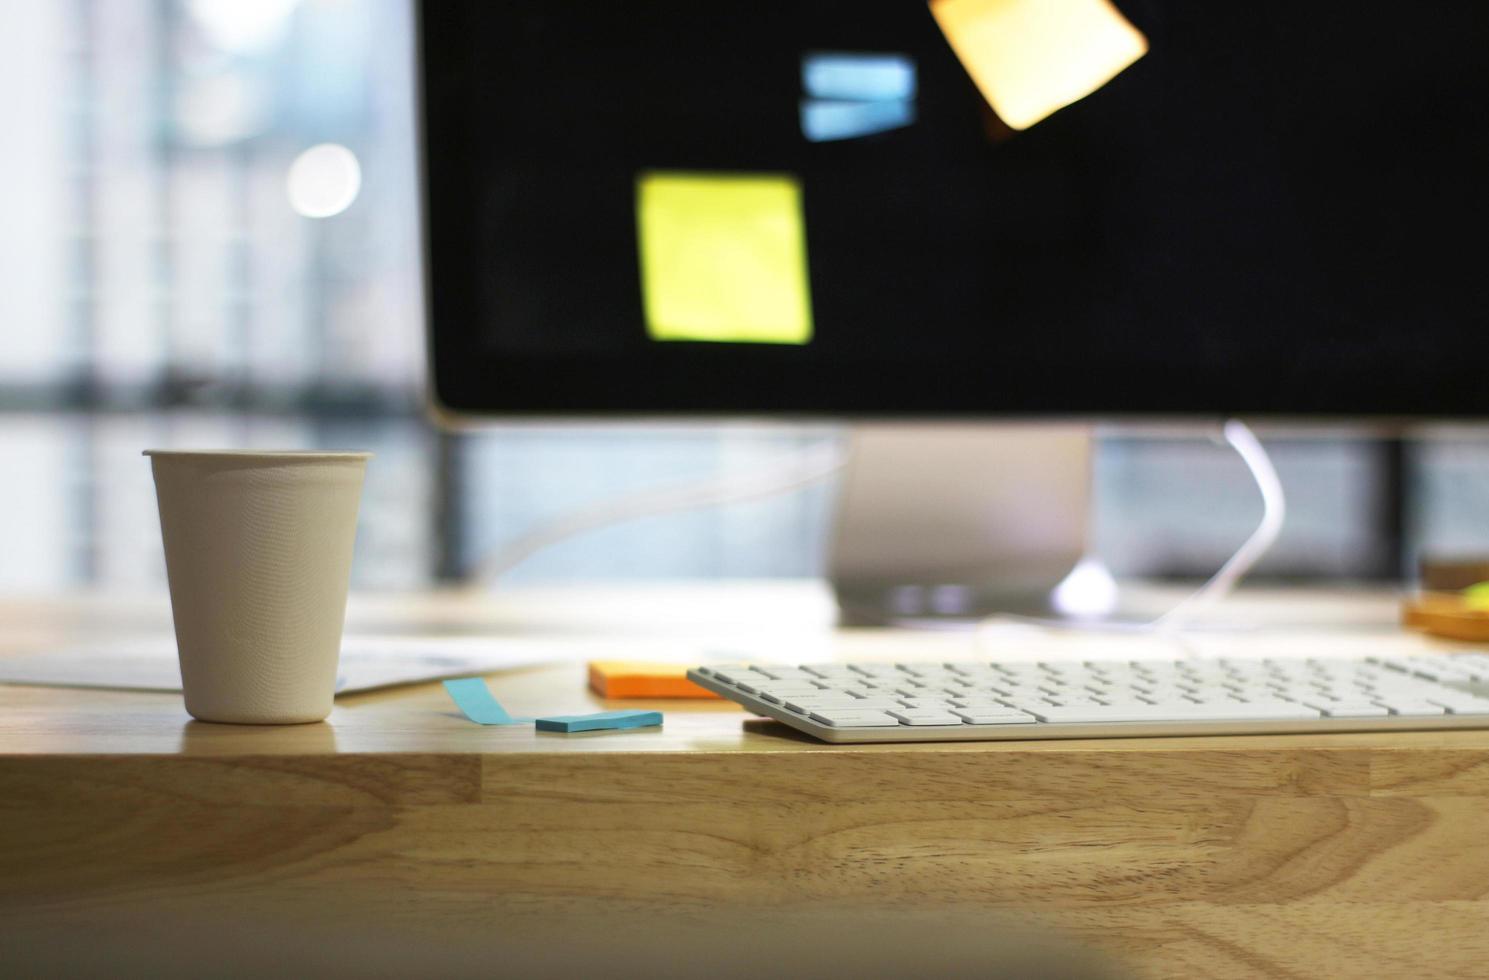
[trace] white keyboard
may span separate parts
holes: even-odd
[[[829,742],[988,740],[1464,728],[1489,727],[1489,654],[1466,653],[1355,659],[1217,659],[890,664],[728,665],[701,667],[688,671],[690,680],[751,710]]]

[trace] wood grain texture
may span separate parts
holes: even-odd
[[[0,687],[0,922],[33,951],[63,928],[129,947],[168,921],[275,936],[358,934],[358,949],[378,949],[366,930],[448,944],[561,928],[613,928],[629,915],[670,922],[811,915],[856,934],[870,915],[1028,916],[1121,958],[1140,976],[1486,976],[1489,968],[1489,732],[831,747],[717,703],[662,703],[664,731],[570,737],[465,723],[435,684],[341,700],[329,723],[278,729],[192,723],[175,696]],[[578,665],[497,675],[491,686],[514,713],[605,706],[587,692]],[[879,650],[890,640],[878,634],[862,641]],[[919,638],[898,639],[907,656]]]

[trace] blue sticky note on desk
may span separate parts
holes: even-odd
[[[623,710],[590,714],[542,717],[536,719],[537,730],[570,733],[587,731],[628,729],[661,725],[663,721],[662,713],[657,711],[633,710]]]
[[[443,685],[452,699],[468,719],[481,725],[506,725],[523,724],[533,719],[512,717],[492,695],[482,679],[472,677],[444,681]]]

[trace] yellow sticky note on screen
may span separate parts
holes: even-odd
[[[813,335],[800,181],[786,174],[717,174],[652,171],[637,177],[636,207],[644,308],[648,335],[655,340],[806,344]]]

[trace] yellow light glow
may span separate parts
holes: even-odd
[[[1058,110],[1092,93],[1148,52],[1147,39],[1106,0],[931,0],[931,10],[948,42],[987,101],[1010,128],[1023,130]]]
[[[788,175],[651,172],[639,175],[636,190],[637,226],[647,333],[654,340],[805,344],[811,339],[812,327],[800,182]]]

